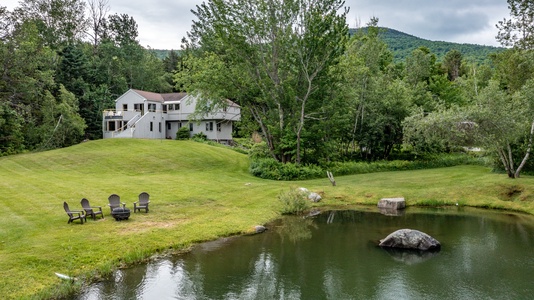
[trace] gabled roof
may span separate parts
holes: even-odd
[[[162,103],[166,101],[177,101],[181,99],[187,95],[187,93],[166,93],[162,94],[144,91],[140,90],[132,89],[132,91],[133,91],[149,101],[161,102]]]
[[[141,96],[147,100],[152,101],[163,103],[165,102],[178,101],[182,99],[188,95],[188,94],[184,92],[176,93],[164,93],[162,94],[144,91],[135,89],[130,89]],[[232,101],[228,99],[226,99],[227,104],[230,106],[236,107],[240,107],[239,105]]]

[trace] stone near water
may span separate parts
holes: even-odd
[[[299,187],[298,190],[302,193],[307,196],[308,199],[314,202],[318,202],[321,201],[322,197],[317,193],[313,192],[310,192],[307,188],[301,187]]]
[[[255,233],[262,233],[266,231],[268,229],[265,226],[261,225],[257,225],[254,227]]]
[[[406,207],[405,200],[404,198],[382,198],[378,203],[378,208],[398,210],[403,209]]]

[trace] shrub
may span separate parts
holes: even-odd
[[[252,144],[249,151],[249,157],[252,159],[258,159],[267,158],[271,157],[268,150],[266,142],[262,141],[261,142]]]
[[[461,154],[453,154],[428,156],[414,161],[401,160],[366,162],[336,162],[325,164],[321,166],[313,165],[297,165],[290,163],[282,163],[272,158],[263,158],[251,154],[250,173],[255,176],[266,179],[279,180],[301,180],[326,177],[326,170],[332,172],[334,176],[371,173],[376,172],[395,171],[425,169],[445,167],[470,164],[485,165],[484,158],[471,155]]]
[[[290,188],[289,191],[281,192],[278,196],[278,198],[282,204],[281,213],[284,214],[293,214],[297,215],[301,214],[305,211],[310,207],[310,202],[307,196],[304,192],[297,188]]]
[[[188,126],[183,126],[177,131],[176,138],[178,140],[185,140],[190,138],[190,132]]]
[[[207,139],[207,135],[202,132],[198,133],[194,135],[193,135],[192,139],[198,141],[206,141]]]
[[[326,173],[319,166],[311,165],[298,166],[292,163],[282,163],[272,158],[262,158],[258,159],[252,159],[250,166],[250,171],[254,176],[266,179],[281,180],[301,180],[324,177]]]

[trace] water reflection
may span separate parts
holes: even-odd
[[[534,290],[530,279],[534,277],[534,258],[532,252],[534,237],[534,220],[528,216],[472,211],[453,211],[432,209],[422,211],[408,210],[402,216],[386,216],[378,212],[350,211],[324,212],[312,218],[287,217],[270,224],[268,232],[258,235],[225,239],[200,245],[190,253],[115,272],[111,280],[90,286],[78,299],[479,299],[498,298],[519,299],[530,298]],[[410,228],[424,231],[442,242],[441,252],[403,252],[377,247],[377,241],[400,228]]]

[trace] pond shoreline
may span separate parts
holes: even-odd
[[[300,283],[296,290],[308,291],[311,286],[316,287],[322,274],[360,273],[371,268],[357,258],[364,256],[376,268],[359,281],[372,280],[370,286],[378,284],[376,276],[392,267],[396,270],[404,265],[410,266],[402,271],[418,274],[421,268],[438,277],[455,272],[444,272],[443,265],[453,264],[453,270],[464,267],[465,259],[472,260],[478,271],[463,274],[469,278],[465,295],[484,295],[486,288],[473,287],[472,281],[478,282],[487,280],[496,281],[499,275],[486,276],[488,268],[503,268],[498,259],[489,258],[490,253],[481,250],[487,247],[488,237],[493,250],[499,244],[500,251],[507,250],[512,241],[517,241],[523,252],[531,248],[522,244],[531,239],[522,235],[534,228],[534,216],[526,214],[467,207],[412,207],[407,209],[404,215],[393,217],[379,213],[377,209],[367,206],[324,208],[321,214],[310,218],[285,216],[265,225],[270,228],[266,233],[246,236],[238,235],[198,244],[178,256],[154,256],[150,262],[120,272],[119,278],[129,278],[119,283],[112,277],[75,296],[79,299],[89,296],[109,297],[117,287],[122,291],[128,286],[141,288],[134,293],[150,298],[154,298],[154,291],[162,290],[162,285],[175,281],[178,296],[208,295],[215,298],[224,298],[222,294],[211,289],[213,282],[208,278],[220,280],[229,276],[235,284],[224,284],[220,287],[235,296],[248,289],[249,272],[258,271],[263,274],[282,268],[292,273],[277,277],[275,286],[293,286],[297,282],[286,283],[292,277]],[[427,229],[444,241],[445,248],[431,255],[384,250],[370,241],[382,237],[391,230],[400,228],[408,224]],[[326,259],[336,271],[312,271],[319,272],[303,281],[297,279],[298,269],[311,270],[301,264],[305,261],[316,261],[317,255]],[[338,278],[334,281],[346,283],[334,287],[344,289],[343,296],[354,292],[351,284]],[[272,287],[272,278],[251,276],[257,280],[251,287],[265,284]],[[194,278],[201,280],[193,284],[200,288],[200,294],[187,294],[198,290],[190,286],[184,290],[183,279],[189,285]],[[504,290],[520,295],[518,287],[524,286],[526,280]],[[336,238],[336,231],[339,235],[357,231],[359,238],[345,239],[340,236]],[[452,292],[445,288],[434,292],[441,296],[463,292],[459,291]],[[525,258],[523,271],[513,272],[522,275],[533,260]],[[222,270],[239,270],[239,274],[218,274]],[[464,241],[471,241],[472,251],[465,252]],[[285,241],[291,249],[282,250],[274,247],[281,247],[280,241]],[[298,261],[294,255],[304,255],[304,259],[292,266],[290,261]],[[514,256],[515,265],[525,257],[524,253]],[[415,275],[404,274],[414,282]],[[322,268],[326,264],[319,263],[315,267]],[[162,283],[156,282],[151,278],[160,278]],[[255,299],[271,299],[264,295]],[[445,278],[455,281],[456,275]],[[381,268],[376,263],[389,265]],[[151,271],[143,276],[143,270]],[[365,291],[369,297],[371,288]],[[269,241],[280,240],[272,245]],[[311,244],[312,239],[320,242]],[[258,270],[259,266],[269,269]],[[491,283],[489,289],[496,289]],[[278,265],[270,270],[273,263]],[[270,262],[261,262],[267,258]],[[417,295],[422,292],[420,286]],[[424,281],[432,281],[425,277]],[[341,252],[342,248],[349,251]],[[420,266],[414,269],[414,264]]]
[[[161,251],[157,251],[140,260],[132,261],[128,263],[121,263],[111,270],[101,273],[94,269],[97,274],[89,278],[87,277],[74,281],[66,281],[61,284],[66,286],[59,289],[69,291],[60,297],[66,299],[92,284],[96,283],[112,276],[113,272],[117,270],[130,268],[143,263],[148,263],[167,258],[183,255],[189,253],[196,247],[201,244],[208,243],[224,243],[230,240],[249,235],[258,235],[263,233],[257,233],[252,230],[248,232],[239,232],[235,234],[227,236],[221,236],[205,241],[200,241],[183,248],[171,248]],[[487,216],[494,212],[497,215],[508,212],[513,214],[519,217],[524,216],[527,218],[534,217],[534,214],[519,210],[471,206],[443,205],[413,205],[405,208],[405,212],[412,214],[422,213],[427,214],[432,214],[428,209],[436,209],[440,215],[447,214],[454,215],[463,214],[472,215],[478,213],[483,213]],[[339,211],[352,210],[356,211],[380,213],[379,209],[375,205],[367,204],[345,204],[329,205],[319,204],[309,209],[319,210],[321,214],[330,211]],[[284,216],[280,215],[264,224],[269,230],[269,225]],[[307,213],[303,213],[301,217],[306,218]]]

